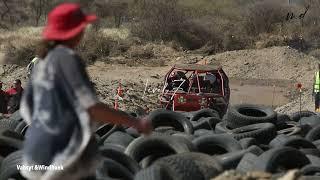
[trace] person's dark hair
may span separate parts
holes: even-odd
[[[20,79],[16,79],[15,82],[21,84],[21,80]]]
[[[38,54],[39,58],[44,59],[50,51],[56,47],[58,45],[62,43],[58,41],[50,41],[42,40],[39,45],[37,51],[37,56]]]

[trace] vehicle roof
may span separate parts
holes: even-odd
[[[218,71],[216,70],[221,69],[223,68],[219,65],[209,65],[193,64],[176,64],[172,67],[175,69],[185,70],[190,71],[196,71],[194,70],[203,71]]]

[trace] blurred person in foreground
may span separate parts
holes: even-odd
[[[0,80],[0,113],[2,114],[6,114],[7,112],[7,94],[6,92],[2,90],[2,86],[3,84]]]
[[[97,150],[97,145],[93,133],[97,122],[117,124],[135,128],[142,133],[149,134],[151,129],[149,122],[144,119],[137,119],[129,116],[125,113],[111,109],[106,105],[99,102],[86,72],[84,63],[74,50],[84,35],[85,27],[97,19],[96,15],[85,15],[81,10],[79,4],[69,3],[65,3],[56,7],[49,13],[48,22],[42,34],[43,44],[39,54],[40,61],[35,68],[32,74],[22,99],[20,112],[23,118],[31,125],[26,134],[23,152],[23,165],[54,165],[63,167],[63,171],[51,170],[35,171],[21,170],[21,174],[28,179],[47,180],[58,180],[89,179],[94,177],[96,168],[101,159]]]

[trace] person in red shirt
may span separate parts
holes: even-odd
[[[24,89],[23,89],[21,85],[21,81],[22,80],[18,79],[16,80],[15,80],[12,88],[6,91],[6,92],[8,95],[8,99],[7,110],[9,114],[11,114],[19,110],[20,106],[20,102],[22,95]]]
[[[7,113],[7,97],[8,97],[6,92],[2,90],[2,86],[3,84],[0,80],[0,113],[5,114]]]

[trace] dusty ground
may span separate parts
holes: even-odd
[[[88,71],[96,87],[98,95],[103,102],[113,105],[116,94],[116,90],[120,81],[124,92],[124,97],[119,103],[121,109],[128,110],[134,110],[140,107],[144,108],[147,107],[152,109],[157,107],[157,98],[162,87],[163,77],[173,64],[178,63],[194,63],[221,64],[226,73],[230,77],[231,97],[231,104],[245,103],[262,104],[275,107],[280,112],[284,112],[288,113],[299,110],[298,96],[294,86],[296,82],[302,82],[305,88],[302,97],[302,109],[306,109],[313,110],[313,105],[311,95],[313,74],[318,60],[292,49],[285,47],[275,47],[258,50],[248,50],[227,52],[207,57],[188,53],[174,52],[174,50],[169,48],[165,49],[163,45],[153,45],[152,47],[156,55],[151,59],[139,59],[132,57],[113,57],[108,63],[102,62],[98,62],[88,67]],[[7,65],[0,68],[0,74],[1,80],[7,84],[17,78],[21,78],[25,82],[27,81],[25,77],[25,69],[14,65]],[[157,58],[164,62],[158,63]]]

